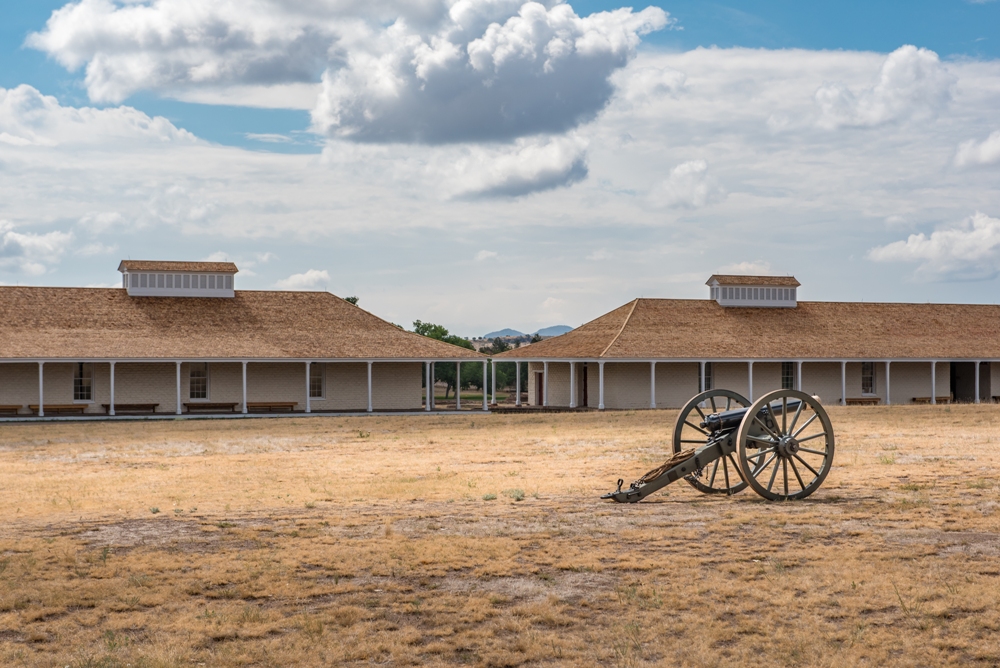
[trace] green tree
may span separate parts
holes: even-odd
[[[358,305],[359,297],[355,296],[351,296],[349,297],[345,297],[344,300],[345,301],[354,305]]]
[[[471,342],[462,337],[450,334],[444,326],[415,320],[413,325],[415,333],[471,350],[475,349]],[[435,364],[435,382],[441,381],[446,383],[445,399],[451,390],[456,387],[456,364],[440,362]],[[463,364],[462,372],[458,392],[463,387],[467,387],[476,384],[478,365]],[[481,368],[478,372],[479,381],[477,385],[481,383]]]

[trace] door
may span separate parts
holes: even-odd
[[[542,406],[544,397],[544,387],[543,372],[535,372],[536,381],[535,382],[535,406]]]
[[[588,368],[587,363],[584,362],[582,372],[582,401],[581,405],[585,407],[588,406],[588,389],[587,380]]]

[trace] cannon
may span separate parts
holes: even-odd
[[[600,497],[623,503],[635,503],[682,478],[702,493],[733,495],[749,487],[765,499],[774,500],[804,499],[818,489],[828,474],[833,462],[835,443],[831,422],[819,399],[800,391],[788,389],[773,391],[752,402],[735,392],[718,388],[697,394],[681,409],[674,426],[672,442],[673,456],[662,465],[648,472],[624,490],[622,478],[618,480],[617,489]]]

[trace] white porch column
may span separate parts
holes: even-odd
[[[456,362],[456,382],[455,384],[456,410],[461,410],[460,397],[461,373],[461,362]]]
[[[487,361],[483,361],[483,381],[482,385],[483,395],[483,410],[488,411],[487,385],[488,375],[488,366]]]
[[[974,375],[975,379],[975,402],[976,404],[980,403],[980,366],[981,362],[977,360],[974,362],[975,366],[975,371]]]
[[[492,401],[492,405],[497,405],[496,375],[497,369],[497,362],[494,360],[491,361],[492,369],[491,383]]]
[[[803,391],[802,386],[802,371],[803,361],[797,361],[796,363],[797,369],[796,367],[797,380],[796,389],[799,391]]]
[[[431,370],[432,366],[430,362],[425,362],[425,393],[426,397],[425,402],[425,411],[430,411],[432,405],[433,383]]]
[[[39,397],[39,411],[38,413],[39,417],[44,417],[44,403],[43,380],[43,370],[44,362],[38,362],[38,371],[39,389],[38,393]]]
[[[703,360],[699,362],[699,393],[706,391],[705,384],[706,362]]]
[[[516,393],[515,406],[521,406],[521,395],[520,391],[521,379],[521,371],[520,362],[516,360],[515,364],[516,386]]]
[[[114,417],[115,413],[115,361],[110,361],[110,380],[109,415]]]
[[[891,405],[891,397],[890,374],[890,368],[891,362],[887,359],[885,362],[885,401],[886,405]]]
[[[367,365],[367,412],[373,412],[372,387],[372,374],[373,362],[368,360]]]
[[[576,408],[576,393],[575,363],[571,361],[569,364],[570,370],[570,393],[569,408]]]
[[[931,404],[936,404],[936,366],[937,360],[931,362]]]
[[[549,389],[548,376],[549,362],[545,361],[543,364],[543,399],[542,406],[548,406],[549,402],[548,389]]]
[[[306,393],[305,410],[306,414],[311,413],[310,380],[310,361],[305,361],[305,387]]]
[[[656,394],[655,385],[656,363],[657,362],[653,361],[650,364],[650,409],[656,409]]]
[[[246,415],[248,411],[247,406],[247,361],[243,359],[242,364],[242,413]]]
[[[599,410],[604,410],[605,406],[604,401],[604,361],[599,361]]]
[[[846,361],[841,360],[841,398],[840,403],[842,406],[846,406]]]
[[[434,387],[436,383],[436,363],[432,361],[430,364],[430,382],[431,386],[430,393],[430,403],[431,409],[436,409],[436,398],[435,391]]]
[[[754,402],[753,381],[753,369],[754,361],[748,361],[748,398],[750,402]]]
[[[181,390],[181,362],[176,360],[176,415],[182,415]]]

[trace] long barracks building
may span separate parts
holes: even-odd
[[[751,398],[771,390],[790,387],[818,395],[827,404],[978,402],[996,400],[1000,394],[1000,305],[917,304],[798,301],[799,282],[792,277],[713,275],[708,282],[708,300],[636,299],[566,334],[498,355],[494,361],[518,362],[518,375],[528,373],[528,401],[530,405],[608,408],[676,408],[702,389],[727,388]]]
[[[416,411],[434,408],[432,375],[434,363],[474,363],[483,367],[485,386],[486,358],[476,352],[408,332],[326,292],[245,291],[235,290],[237,268],[233,263],[122,261],[122,288],[86,288],[0,287],[0,418],[140,414],[151,415],[226,414],[255,412]]]

